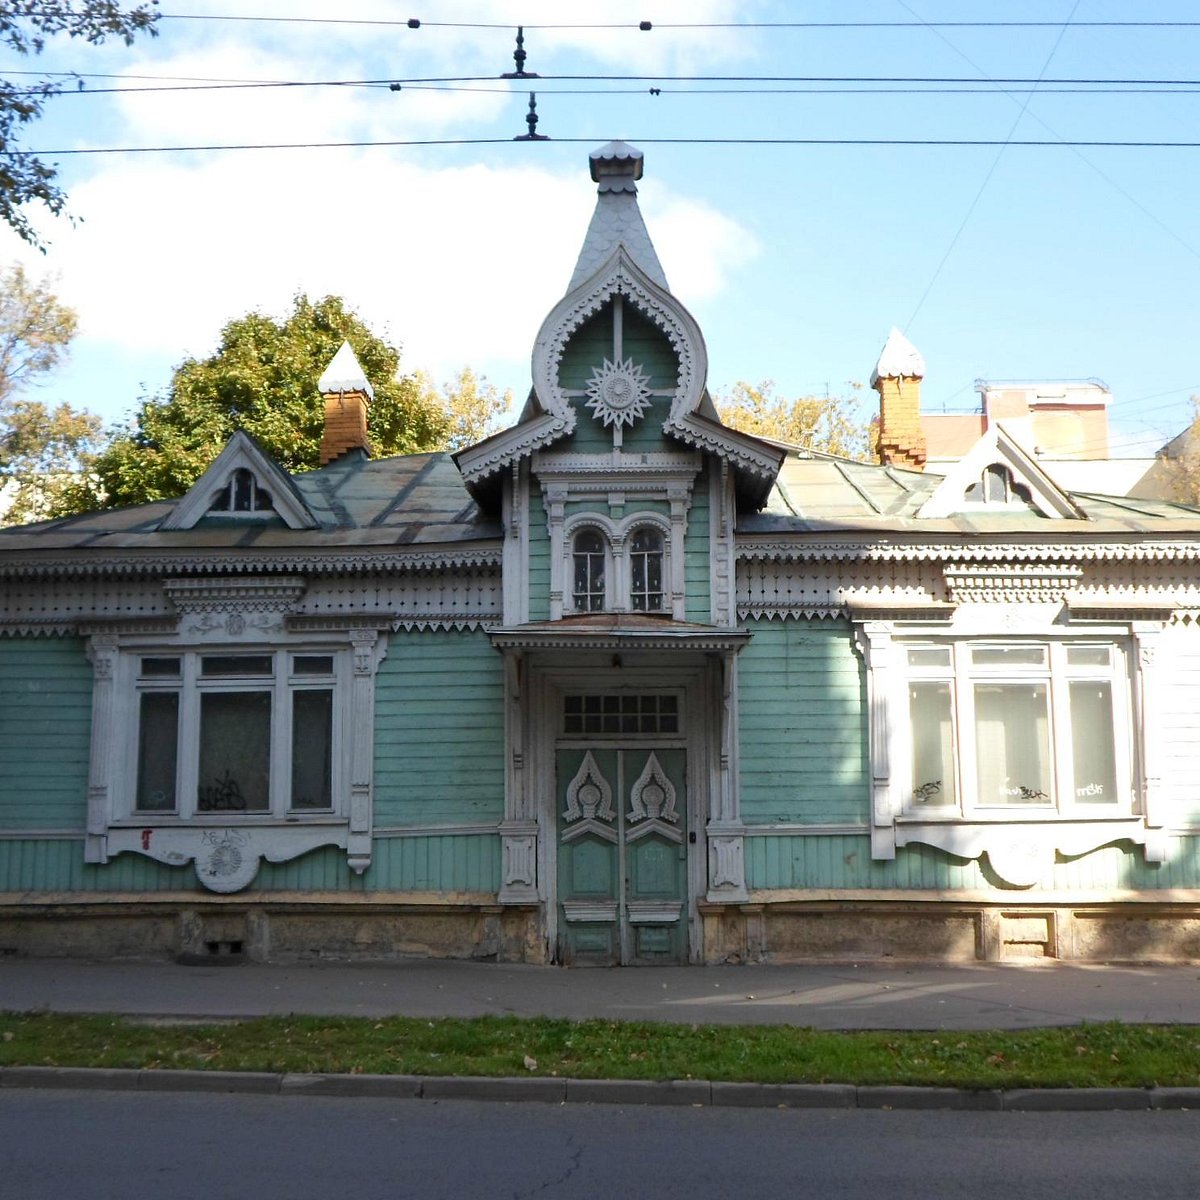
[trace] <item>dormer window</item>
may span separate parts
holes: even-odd
[[[247,468],[238,468],[232,472],[227,483],[214,494],[208,510],[213,513],[255,515],[271,514],[275,511],[271,494],[259,486],[254,474]]]
[[[1016,508],[1024,509],[1033,507],[1030,489],[1016,480],[1011,470],[1002,464],[994,463],[986,468],[979,480],[966,489],[964,498],[968,503],[987,507]]]

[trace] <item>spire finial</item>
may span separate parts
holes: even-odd
[[[536,72],[525,72],[524,67],[527,56],[524,46],[523,26],[518,26],[516,36],[516,47],[513,54],[513,58],[516,65],[516,71],[503,73],[500,78],[511,79],[539,78]]]
[[[540,135],[535,132],[539,119],[536,109],[536,93],[530,92],[529,97],[529,105],[525,119],[529,131],[524,135],[518,135],[512,140],[549,140],[548,135]]]

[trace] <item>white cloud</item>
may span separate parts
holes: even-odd
[[[57,235],[52,259],[60,274],[59,293],[81,313],[81,335],[120,350],[179,356],[209,352],[223,323],[256,307],[280,315],[296,291],[342,294],[374,328],[385,329],[404,345],[404,363],[444,374],[460,365],[494,361],[527,362],[538,324],[566,287],[595,200],[583,167],[567,176],[532,168],[467,167],[434,169],[341,151],[224,156],[195,166],[139,162],[115,167],[74,191],[71,201],[87,222]],[[675,290],[686,301],[708,298],[753,249],[752,240],[734,221],[692,200],[678,199],[657,187],[650,227]]]

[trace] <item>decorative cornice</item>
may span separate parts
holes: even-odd
[[[307,586],[306,579],[292,577],[242,577],[222,580],[194,579],[168,579],[163,582],[163,590],[180,613],[204,613],[238,611],[249,612],[287,612],[303,597]]]
[[[712,453],[723,459],[730,460],[738,467],[748,471],[769,483],[775,480],[785,455],[784,451],[770,453],[765,446],[761,449],[738,436],[736,432],[719,425],[699,422],[685,414],[677,417],[673,414],[663,425],[664,432],[698,449]]]
[[[799,534],[786,540],[742,540],[735,550],[738,561],[798,560],[880,562],[918,561],[1003,562],[1061,561],[1200,561],[1200,541],[1149,542],[1142,539],[1137,542],[1019,543],[988,543],[977,540],[952,543],[880,543],[876,540],[857,542],[818,542],[811,540],[811,535]]]
[[[752,635],[746,630],[714,630],[710,631],[680,630],[672,633],[668,627],[661,630],[549,629],[543,627],[534,629],[515,629],[492,628],[487,633],[496,649],[543,649],[548,648],[578,650],[630,650],[715,651],[738,650],[749,641]]]
[[[9,555],[0,562],[0,577],[141,577],[214,575],[227,576],[276,572],[304,575],[355,575],[497,567],[502,565],[502,549],[498,546],[469,550],[440,549],[421,552],[397,553],[389,548],[375,553],[360,548],[352,552],[336,549],[233,557],[223,551],[209,558],[201,549],[186,557],[173,552],[148,551],[138,555],[109,553],[98,547],[48,557],[36,552]]]
[[[572,432],[575,426],[575,410],[570,406],[562,413],[547,413],[517,425],[455,455],[454,460],[465,483],[469,485],[477,484],[545,446],[550,445]]]
[[[1082,578],[1083,568],[1077,564],[1051,563],[1018,566],[1010,563],[969,566],[950,564],[945,567],[944,576],[952,603],[1032,603],[1061,602]]]

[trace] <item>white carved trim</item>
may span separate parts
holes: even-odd
[[[521,423],[455,455],[454,460],[467,486],[474,485],[528,457],[541,448],[552,444],[573,431],[575,426],[575,411],[569,405],[565,411],[554,413],[545,413]]]
[[[590,923],[599,922],[611,923],[617,920],[617,902],[565,901],[562,906],[566,920],[573,923],[584,922]]]
[[[199,882],[208,890],[220,893],[237,892],[249,886],[256,877],[261,861],[282,862],[291,860],[320,847],[330,845],[347,847],[347,830],[343,824],[258,826],[236,825],[195,827],[179,826],[112,827],[108,833],[109,856],[127,852],[138,853],[169,866],[193,865]]]
[[[561,816],[568,822],[574,822],[582,818],[590,821],[596,819],[611,823],[616,819],[612,801],[612,786],[600,769],[590,749],[585,754],[579,768],[566,789],[567,806]],[[581,797],[586,788],[586,796]]]
[[[679,364],[671,418],[692,412],[701,402],[707,371],[707,353],[698,324],[672,294],[648,276],[620,244],[588,281],[567,294],[549,313],[538,333],[533,353],[533,381],[536,394],[544,409],[565,421],[574,421],[574,408],[557,380],[563,354],[574,333],[610,300],[619,295],[626,298],[667,336]]]
[[[660,924],[674,924],[679,920],[683,905],[679,902],[640,900],[632,900],[627,903],[626,908],[630,924],[635,925]]]
[[[783,538],[744,534],[740,536],[736,554],[739,562],[767,560],[856,561],[875,563],[939,561],[1017,562],[1040,561],[1069,562],[1109,561],[1190,562],[1200,561],[1200,541],[1141,537],[1136,540],[1114,541],[1089,540],[1005,542],[976,540],[969,542],[897,541],[890,537],[885,542],[878,534],[865,534],[860,540],[826,541],[811,536]]]
[[[165,579],[162,585],[164,592],[174,607],[182,614],[244,612],[267,613],[283,613],[291,610],[304,594],[307,584],[304,579],[296,577],[234,577],[223,579]]]

